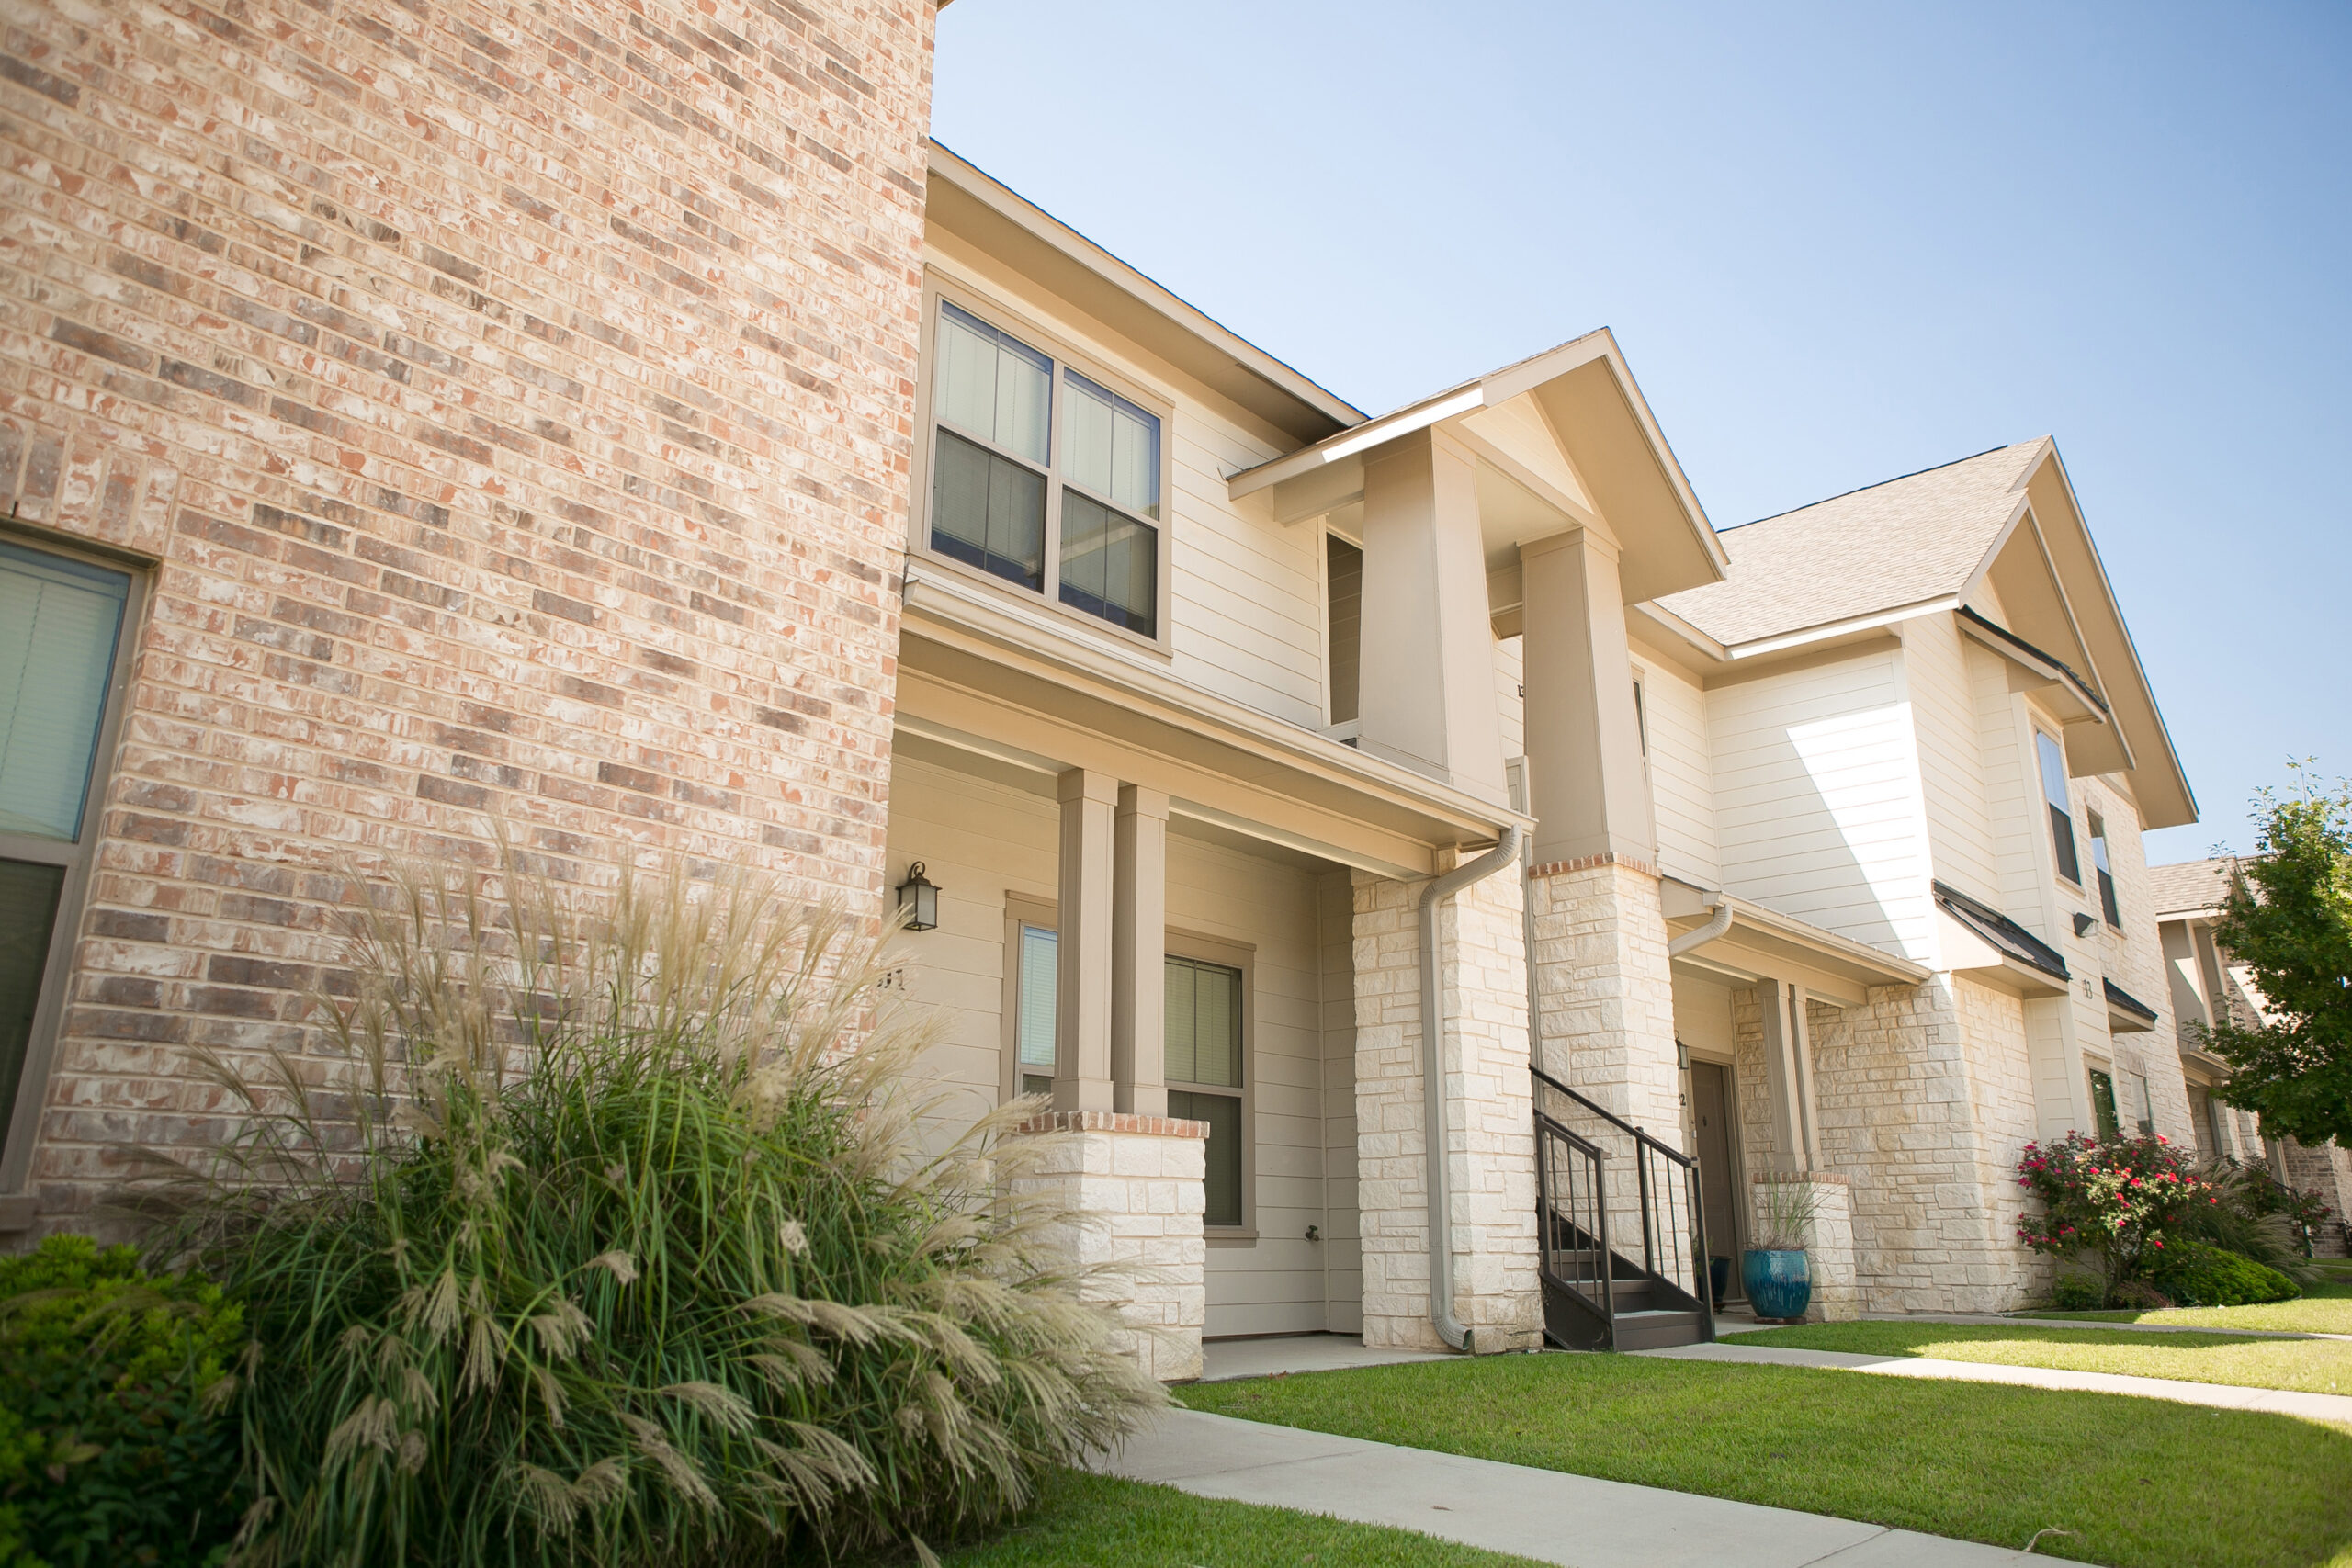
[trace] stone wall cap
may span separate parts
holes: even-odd
[[[1751,1185],[1761,1185],[1770,1182],[1803,1182],[1818,1185],[1851,1186],[1851,1176],[1837,1172],[1814,1171],[1792,1173],[1751,1173]]]
[[[1033,1134],[1057,1132],[1097,1132],[1151,1136],[1205,1139],[1209,1131],[1208,1123],[1201,1121],[1095,1111],[1045,1111],[1018,1123],[1012,1131],[1017,1134]]]

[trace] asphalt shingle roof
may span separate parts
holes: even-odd
[[[2222,903],[2228,888],[2231,862],[2225,859],[2212,859],[2204,861],[2147,867],[2147,878],[2158,915],[2163,916],[2218,908]]]
[[[1966,583],[2018,507],[2019,491],[2051,445],[2046,437],[2004,447],[1827,500],[1792,512],[1719,532],[1730,565],[1724,581],[1663,597],[1657,603],[1721,643],[1735,645],[1900,607],[1954,592]]]

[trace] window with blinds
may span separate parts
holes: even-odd
[[[932,396],[934,425],[929,546],[934,551],[1148,640],[1160,631],[1162,417],[953,302],[941,300],[933,334]]]
[[[5,1156],[8,1125],[24,1082],[67,898],[86,868],[90,804],[133,580],[124,571],[62,555],[0,542],[0,1156]]]
[[[2103,916],[2109,926],[2120,930],[2120,906],[2110,860],[2105,824],[2098,812],[2089,812],[2086,818],[2091,842],[2094,865]]]
[[[1018,1091],[1023,1094],[1051,1093],[1056,1062],[1056,1011],[1057,997],[1057,933],[1052,930],[1024,924],[1020,928],[1016,1020]]]
[[[1204,1224],[1237,1228],[1244,1223],[1243,1041],[1242,972],[1234,968],[1171,955],[1165,964],[1165,1071],[1170,1116],[1207,1123]]]
[[[2070,883],[2080,885],[2081,878],[2077,846],[2072,824],[2072,809],[2064,756],[2059,741],[2046,731],[2035,729],[2035,737],[2040,773],[2044,788],[2058,874]]]

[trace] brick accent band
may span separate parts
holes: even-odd
[[[1661,874],[1655,865],[1635,858],[1610,852],[1571,860],[1542,863],[1532,867],[1527,874],[1531,878],[1544,878],[1579,872],[1606,865],[1618,864],[1654,877]]]
[[[1018,1135],[1057,1132],[1102,1132],[1182,1138],[1206,1139],[1209,1128],[1205,1122],[1094,1111],[1046,1111],[1019,1123],[1013,1130]]]

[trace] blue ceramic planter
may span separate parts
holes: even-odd
[[[1802,1317],[1810,1302],[1811,1287],[1807,1254],[1802,1250],[1748,1250],[1742,1254],[1742,1280],[1751,1306],[1760,1319],[1792,1319]]]

